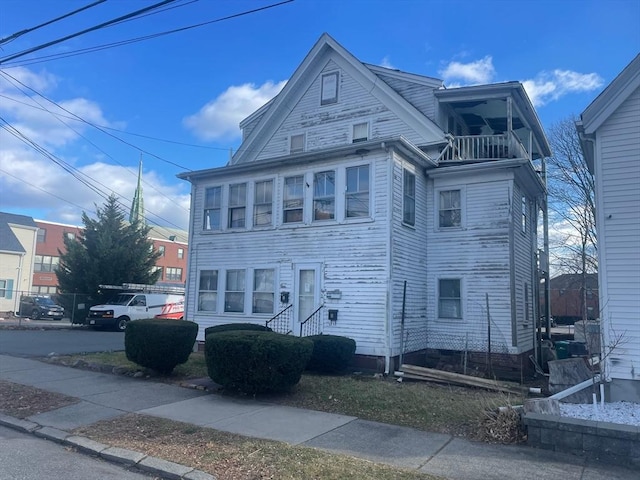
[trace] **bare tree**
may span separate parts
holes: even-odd
[[[549,205],[550,209],[553,250],[557,269],[561,272],[581,275],[582,313],[584,321],[587,317],[587,274],[597,272],[597,251],[595,213],[595,186],[593,177],[589,171],[580,146],[574,118],[566,118],[553,125],[548,132],[553,155],[548,162]]]

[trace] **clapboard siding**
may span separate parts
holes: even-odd
[[[318,75],[287,116],[280,127],[257,156],[256,160],[276,157],[289,154],[289,139],[291,135],[305,134],[306,138],[305,150],[310,151],[351,143],[353,124],[358,123],[369,122],[369,134],[371,139],[402,135],[411,141],[420,144],[424,139],[404,123],[386,106],[354,79],[346,69],[340,67],[335,61],[329,60],[321,73],[339,71],[339,84],[338,103],[329,105],[320,106],[322,74]]]
[[[417,109],[430,119],[435,119],[435,113],[436,101],[433,92],[436,87],[432,87],[392,77],[388,75],[378,74],[379,77]]]
[[[640,89],[636,89],[626,100],[602,125],[596,132],[596,162],[600,163],[596,177],[599,188],[598,206],[602,209],[599,219],[598,229],[601,267],[604,281],[601,286],[601,302],[604,306],[603,316],[609,323],[608,330],[609,342],[616,343],[616,337],[623,335],[624,339],[609,355],[610,374],[614,379],[640,379],[640,291]]]
[[[427,270],[429,303],[427,309],[429,344],[430,348],[463,349],[467,345],[472,349],[479,349],[487,342],[487,327],[486,300],[488,295],[490,315],[492,324],[492,351],[509,351],[511,344],[511,318],[509,242],[510,188],[511,180],[508,174],[492,175],[477,174],[444,179],[437,178],[429,181],[428,210],[432,213],[428,215]],[[461,188],[463,195],[463,228],[441,231],[437,225],[438,194],[441,189],[447,190]],[[459,278],[462,282],[463,318],[459,320],[438,319],[438,282],[439,278]]]

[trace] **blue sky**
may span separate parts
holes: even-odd
[[[518,80],[523,82],[545,127],[571,115],[578,115],[640,51],[640,0],[577,1],[457,1],[299,0],[164,36],[154,34],[211,21],[275,4],[279,0],[178,0],[159,13],[94,31],[12,60],[2,59],[156,3],[161,0],[109,1],[0,45],[0,210],[63,223],[80,224],[82,210],[91,215],[105,200],[95,191],[118,194],[127,207],[133,197],[139,158],[143,159],[145,205],[150,223],[187,229],[190,185],[174,176],[183,171],[223,166],[240,141],[239,122],[277,93],[324,31],[330,34],[361,61],[442,79],[449,86]],[[1,0],[0,5],[0,39],[87,5],[94,0]],[[149,36],[154,38],[80,55],[78,50]]]

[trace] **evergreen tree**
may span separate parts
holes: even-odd
[[[160,275],[160,271],[151,271],[161,253],[153,251],[153,243],[147,236],[150,229],[137,221],[132,224],[126,223],[124,215],[118,205],[116,195],[111,195],[102,208],[97,208],[97,219],[91,219],[83,212],[82,219],[84,228],[76,239],[64,238],[66,252],[59,251],[60,261],[56,271],[61,292],[67,294],[76,293],[87,294],[95,301],[103,300],[99,291],[99,284],[116,285],[131,283],[154,284]]]

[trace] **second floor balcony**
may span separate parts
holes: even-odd
[[[448,162],[470,162],[505,159],[523,158],[532,159],[527,149],[513,133],[509,132],[504,134],[496,135],[473,135],[452,137],[449,143],[443,150],[439,159],[441,163]]]

